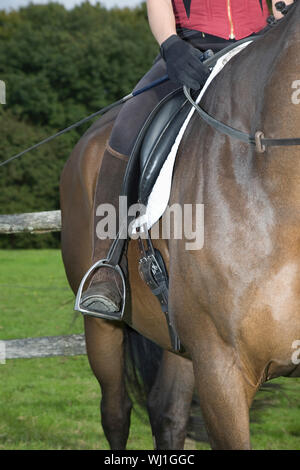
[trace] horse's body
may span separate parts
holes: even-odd
[[[300,299],[299,295],[300,247],[300,158],[300,147],[270,148],[262,155],[249,145],[222,135],[194,116],[186,132],[177,156],[170,204],[205,204],[205,242],[202,250],[186,252],[184,240],[157,241],[157,245],[167,261],[170,281],[169,300],[179,335],[193,364],[197,388],[207,429],[213,448],[250,449],[249,424],[249,409],[255,394],[262,382],[278,376],[300,376],[300,368],[292,360],[294,342],[300,339]],[[292,104],[292,85],[299,79],[300,5],[298,3],[288,16],[262,39],[257,41],[232,59],[210,86],[202,102],[203,108],[216,118],[250,134],[262,129],[267,137],[299,137],[299,105]],[[62,183],[63,239],[63,254],[70,282],[75,291],[81,277],[90,265],[93,197],[96,177],[95,172],[99,165],[99,150],[110,130],[109,124],[101,139],[97,137],[97,126],[94,125],[73,155],[64,172]],[[138,255],[136,242],[131,242],[129,253],[130,281],[132,289],[132,305],[131,326],[167,350],[170,346],[167,329],[158,304],[140,279],[137,272]],[[109,360],[115,352],[115,344],[122,341],[121,329],[112,324],[86,318],[87,346],[93,371],[101,353]],[[105,387],[105,370],[97,370],[96,375]],[[73,193],[79,187],[75,201],[71,201]],[[76,240],[70,240],[71,232],[76,234]]]

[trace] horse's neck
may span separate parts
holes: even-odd
[[[300,104],[297,99],[300,95],[294,87],[299,86],[300,54],[300,0],[293,12],[262,39],[251,45],[234,58],[229,63],[217,77],[203,98],[202,105],[205,110],[217,119],[252,135],[257,131],[262,131],[266,138],[285,138],[300,137]],[[191,192],[198,201],[205,200],[205,186],[212,191],[223,185],[224,179],[232,183],[231,187],[248,195],[250,199],[255,197],[259,204],[260,197],[256,198],[257,194],[263,194],[279,206],[291,208],[294,203],[295,211],[300,212],[300,147],[269,147],[266,153],[260,154],[250,145],[228,138],[204,125],[199,129],[199,118],[195,117],[188,131],[183,152],[189,155],[190,180],[195,182]],[[207,152],[199,153],[198,148],[210,149],[208,159]],[[183,167],[181,173],[187,173],[187,168]],[[227,90],[231,91],[227,94],[223,92]]]

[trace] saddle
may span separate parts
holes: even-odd
[[[127,165],[121,193],[121,197],[126,195],[128,207],[137,203],[146,204],[154,184],[165,161],[169,154],[178,133],[191,109],[191,105],[185,97],[182,88],[178,88],[163,99],[151,113],[139,134]],[[153,246],[149,234],[143,241],[139,237],[140,255],[139,271],[142,278],[159,301],[166,318],[173,349],[178,352],[181,346],[175,329],[173,320],[170,316],[168,310],[168,274],[162,256]],[[112,244],[106,259],[98,261],[87,272],[82,280],[77,293],[75,304],[75,309],[84,314],[93,314],[81,308],[80,304],[83,288],[88,278],[92,272],[102,267],[111,268],[121,279],[123,294],[123,301],[121,311],[114,314],[112,319],[122,320],[125,311],[127,292],[127,285],[125,276],[119,264],[127,242],[127,236],[128,226],[131,221],[128,216],[125,221],[120,221],[119,234]],[[110,318],[104,314],[102,318]]]
[[[128,162],[120,195],[128,197],[128,206],[139,202],[146,205],[153,186],[180,130],[191,108],[191,105],[185,96],[182,87],[173,91],[164,98],[154,109],[151,113],[140,131]]]
[[[177,136],[191,109],[191,105],[186,98],[181,87],[165,97],[156,107],[150,115],[139,135],[131,157],[139,163],[139,181],[137,186],[138,192],[135,196],[138,202],[146,206],[150,194],[162,167],[170,152]],[[175,328],[174,321],[168,308],[168,275],[163,258],[158,250],[153,247],[151,240],[150,233],[145,240],[139,239],[140,254],[139,269],[140,275],[152,292],[159,300],[162,310],[165,315],[169,331],[172,347],[174,351],[178,351],[182,350],[181,344]],[[124,188],[125,192],[134,183],[130,181],[133,173],[125,174]]]
[[[187,100],[181,88],[166,97],[153,111],[153,116],[151,115],[145,125],[146,129],[145,135],[141,136],[141,140],[139,150],[140,178],[138,188],[138,201],[146,205],[150,193],[164,163],[170,152],[176,138],[191,109],[191,105]]]

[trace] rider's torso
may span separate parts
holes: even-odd
[[[227,39],[236,39],[238,40],[257,32],[266,26],[266,20],[269,15],[268,7],[265,0],[172,0],[176,21],[176,27],[199,31]]]

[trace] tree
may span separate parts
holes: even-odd
[[[10,13],[0,12],[0,78],[6,82],[7,104],[0,107],[0,161],[5,159],[64,128],[129,93],[144,73],[149,69],[158,50],[148,26],[145,4],[133,10],[127,8],[108,10],[100,4],[93,6],[87,2],[69,11],[59,4],[32,5]],[[60,137],[54,141],[1,168],[0,191],[1,213],[11,213],[58,209],[59,205],[58,187],[61,170],[73,147],[90,123]],[[30,246],[30,238],[21,236],[8,238],[1,236],[0,246]],[[58,245],[57,237],[48,236],[39,242],[32,236],[32,246]]]

